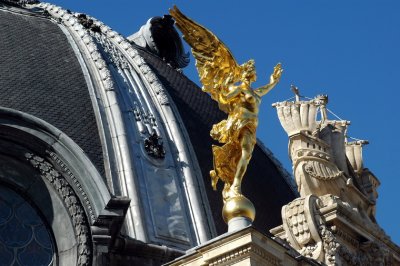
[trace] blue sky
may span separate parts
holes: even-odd
[[[370,144],[364,150],[364,166],[370,169],[381,181],[377,210],[377,221],[398,245],[400,242],[398,192],[400,181],[397,168],[400,164],[400,140],[398,140],[400,108],[399,76],[400,72],[400,2],[395,0],[374,1],[370,0],[336,1],[318,0],[242,1],[210,0],[196,1],[160,1],[150,0],[142,1],[120,0],[111,1],[99,0],[55,0],[51,2],[73,11],[86,13],[99,19],[126,37],[137,31],[150,17],[163,15],[175,4],[190,17],[212,30],[229,47],[240,64],[251,58],[255,59],[258,76],[255,88],[268,82],[273,67],[278,61],[283,64],[284,72],[280,83],[263,100],[260,113],[258,136],[291,173],[291,166],[287,151],[288,137],[279,124],[276,113],[270,104],[293,97],[289,85],[294,84],[300,88],[301,94],[310,97],[320,94],[329,94],[328,108],[340,117],[352,122],[348,132],[351,137],[370,140]],[[191,65],[183,71],[198,84],[198,78],[192,57]]]

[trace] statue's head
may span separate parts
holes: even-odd
[[[252,59],[241,65],[242,73],[242,80],[245,79],[249,81],[250,83],[256,81],[257,76],[256,78],[255,61]]]

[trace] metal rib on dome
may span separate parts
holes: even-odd
[[[54,18],[60,22],[67,32],[71,35],[80,51],[89,75],[89,83],[92,83],[95,104],[98,108],[99,121],[109,162],[108,172],[111,189],[115,194],[129,197],[132,201],[126,220],[126,231],[128,235],[146,242],[160,243],[174,247],[185,249],[208,240],[215,232],[206,196],[201,192],[204,188],[200,170],[186,134],[181,120],[163,86],[151,68],[139,54],[135,47],[122,36],[101,22],[89,16],[70,12],[56,6],[42,3],[36,6],[44,9]],[[154,156],[148,152],[145,145],[162,146],[165,151],[165,158]],[[159,142],[151,141],[156,138]]]

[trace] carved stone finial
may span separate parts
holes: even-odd
[[[317,111],[317,106],[314,101],[303,101],[297,102],[285,101],[283,102],[274,103],[272,106],[276,108],[279,120],[282,126],[288,135],[292,136],[301,132],[306,132],[310,134],[316,130],[318,125],[315,119]]]
[[[326,106],[329,98],[325,95],[319,95],[310,101],[298,102],[280,102],[275,104],[280,122],[289,136],[289,150],[293,165],[294,175],[301,197],[282,207],[283,226],[275,228],[270,231],[277,236],[286,240],[301,254],[322,262],[327,265],[390,265],[389,261],[400,254],[400,249],[391,242],[376,223],[375,217],[375,207],[377,195],[376,189],[379,183],[376,177],[363,166],[362,153],[362,146],[369,142],[359,140],[352,142],[347,142],[346,133],[349,122],[344,120],[328,120]],[[376,248],[376,255],[370,256],[368,250],[362,247],[371,245]],[[316,108],[321,110],[321,121],[316,121]],[[377,264],[376,257],[381,257],[383,264]],[[317,130],[313,130],[316,124]]]
[[[327,116],[327,111],[326,106],[328,103],[328,95],[317,95],[314,100],[315,104],[320,107],[321,118],[321,122],[322,124],[328,119]]]
[[[369,142],[365,140],[356,140],[358,141],[348,142],[346,140],[346,155],[351,165],[356,173],[359,174],[363,171],[363,167],[362,148],[363,146],[368,144]]]

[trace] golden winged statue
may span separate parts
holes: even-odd
[[[251,85],[256,79],[254,60],[250,60],[242,65],[238,64],[227,47],[211,32],[184,15],[175,5],[170,11],[176,25],[183,34],[184,40],[191,46],[193,55],[196,60],[196,66],[199,73],[200,80],[203,85],[202,90],[210,94],[211,98],[218,102],[220,109],[229,115],[226,119],[214,125],[210,133],[212,138],[223,144],[222,146],[212,145],[214,169],[210,171],[213,189],[220,178],[224,183],[223,198],[225,203],[229,198],[241,197],[241,183],[251,157],[256,140],[256,130],[258,123],[258,116],[261,97],[271,90],[279,81],[282,72],[281,63],[276,65],[270,79],[270,83],[257,89],[252,90]]]

